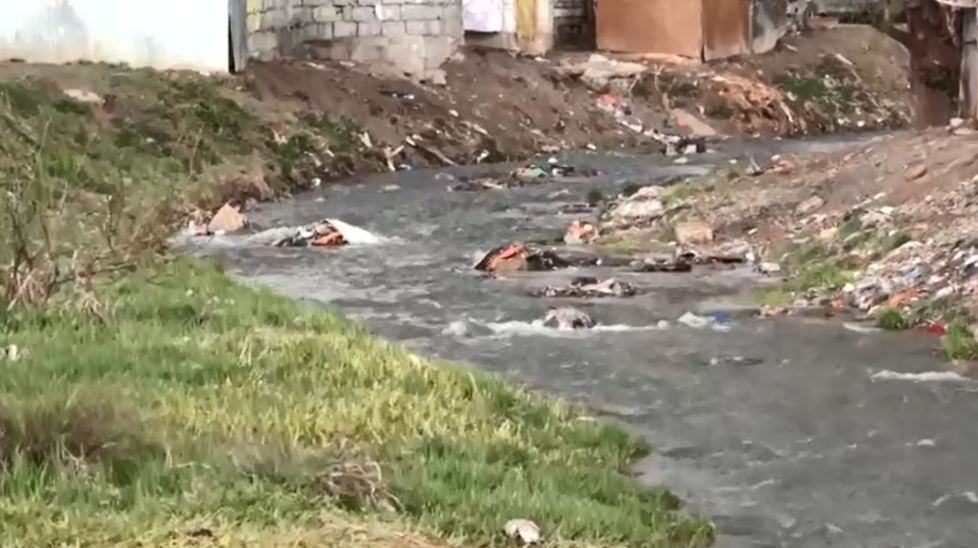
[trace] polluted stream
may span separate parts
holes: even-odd
[[[588,215],[559,213],[595,189],[612,196],[627,183],[662,184],[730,165],[730,159],[766,158],[777,152],[822,151],[851,143],[829,142],[729,143],[680,165],[662,156],[580,153],[560,158],[563,163],[594,169],[599,175],[504,190],[447,192],[458,178],[504,173],[514,166],[477,166],[376,175],[348,184],[325,187],[287,201],[261,205],[248,213],[251,221],[263,227],[296,227],[332,217],[369,231],[378,241],[327,249],[269,246],[269,235],[200,237],[189,240],[193,252],[216,258],[242,280],[268,286],[291,297],[327,305],[422,354],[457,361],[587,405],[622,422],[647,439],[653,452],[634,467],[639,481],[665,485],[682,497],[690,510],[710,516],[717,523],[719,548],[768,547],[966,548],[978,537],[978,474],[974,474],[974,455],[978,454],[978,385],[949,374],[934,356],[934,337],[921,334],[863,333],[844,328],[841,322],[808,318],[756,318],[745,296],[759,281],[750,270],[697,268],[687,273],[642,273],[604,266],[486,277],[472,267],[480,254],[510,242],[559,237],[571,221]],[[548,285],[563,285],[580,276],[624,280],[639,290],[635,296],[571,299],[531,296]],[[599,323],[592,329],[563,330],[540,325],[550,307],[568,303],[585,311]]]

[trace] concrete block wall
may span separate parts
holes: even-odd
[[[247,0],[248,47],[250,56],[265,60],[289,56],[304,55],[362,62],[386,61],[406,73],[421,77],[428,76],[451,56],[463,42],[462,11],[461,0]]]

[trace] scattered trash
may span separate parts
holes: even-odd
[[[531,521],[523,519],[514,519],[507,522],[504,527],[505,533],[511,538],[522,544],[527,545],[539,543],[541,539],[539,526]]]
[[[523,185],[546,181],[548,178],[548,172],[546,169],[533,165],[516,169],[510,176],[522,185]]]
[[[275,241],[271,244],[276,247],[337,247],[351,244],[355,245],[380,243],[380,238],[367,231],[335,219],[327,219],[305,227],[300,227],[291,234]]]
[[[502,246],[492,250],[483,256],[473,267],[477,270],[489,272],[536,271],[545,271],[569,267],[570,263],[555,253],[551,251],[532,248],[522,243],[515,243],[506,246]]]
[[[16,344],[11,344],[4,348],[0,348],[0,359],[4,359],[10,362],[16,362],[21,358],[22,354],[19,348]]]
[[[692,328],[699,329],[710,327],[719,331],[725,331],[729,329],[729,326],[725,324],[717,323],[715,317],[700,316],[691,312],[687,312],[677,319],[677,322]]]
[[[579,170],[573,166],[561,165],[557,164],[556,159],[552,159],[548,166],[530,165],[519,168],[510,173],[508,178],[502,179],[491,177],[477,178],[463,181],[449,188],[449,191],[476,191],[497,190],[520,187],[548,182],[554,177],[564,177],[572,175],[593,176],[598,173],[593,170]]]
[[[82,89],[66,89],[62,92],[70,98],[76,101],[87,104],[100,105],[104,104],[104,99],[99,95],[91,91]]]
[[[663,145],[663,153],[668,156],[689,155],[687,154],[703,153],[707,151],[705,141],[702,137],[694,136],[690,137],[681,135],[667,134],[655,129],[650,129],[643,134],[657,141]]]
[[[577,308],[569,307],[561,307],[559,308],[551,309],[544,318],[543,325],[549,327],[555,327],[562,330],[573,329],[584,329],[594,327],[596,324],[592,318],[586,313]]]
[[[674,258],[656,257],[647,257],[632,264],[632,269],[634,272],[649,273],[684,273],[692,271],[693,265],[686,259],[679,257]]]
[[[630,297],[636,294],[636,288],[630,284],[618,281],[613,278],[609,278],[599,282],[596,278],[575,278],[568,286],[559,287],[547,286],[542,290],[532,293],[536,296],[541,296],[551,298],[585,298],[608,297]]]
[[[581,244],[593,241],[598,235],[597,231],[593,224],[576,220],[571,222],[566,231],[564,237],[564,242],[568,244]]]

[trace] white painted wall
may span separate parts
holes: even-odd
[[[161,69],[190,69],[226,72],[228,61],[228,0],[41,0],[0,0],[0,59],[18,58],[31,62],[63,63],[81,60],[122,63],[137,67],[149,66]]]

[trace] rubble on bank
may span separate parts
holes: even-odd
[[[728,170],[666,188],[646,187],[607,210],[597,230],[620,237],[639,233],[708,255],[739,257],[762,274],[784,278],[784,283],[765,294],[765,314],[793,313],[813,309],[873,318],[884,328],[895,329],[918,327],[938,334],[978,319],[978,134],[958,120],[951,128],[876,138],[854,149],[802,158],[771,158],[772,168],[755,175]]]

